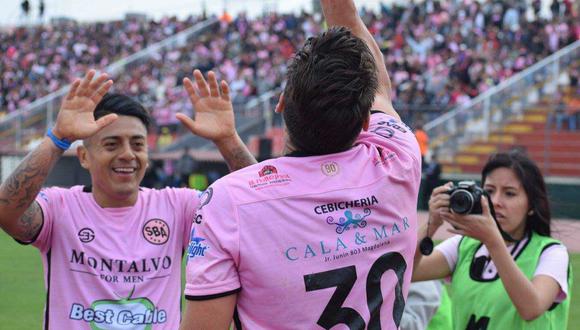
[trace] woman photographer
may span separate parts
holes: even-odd
[[[543,177],[538,167],[526,156],[518,152],[493,154],[482,169],[482,187],[489,195],[494,208],[497,222],[493,218],[487,198],[481,197],[482,214],[457,214],[450,211],[450,199],[449,190],[454,187],[451,183],[435,188],[429,201],[429,222],[420,231],[419,241],[428,234],[430,238],[445,220],[454,227],[449,231],[456,234],[439,245],[431,255],[421,256],[418,249],[415,260],[413,281],[420,281],[451,277],[451,297],[453,308],[453,324],[455,329],[566,329],[569,309],[572,277],[567,250],[562,243],[550,237],[550,209]],[[501,230],[508,234],[514,240],[504,239]]]

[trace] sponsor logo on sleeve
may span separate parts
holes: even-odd
[[[205,206],[210,203],[211,200],[213,196],[213,188],[211,187],[209,187],[202,193],[199,199],[200,199],[200,204],[198,210],[200,210]]]
[[[143,227],[142,233],[144,238],[150,243],[156,245],[161,245],[166,243],[169,239],[170,234],[170,230],[168,224],[164,220],[158,219],[152,219],[147,221]]]
[[[193,228],[192,227],[190,240],[187,251],[188,261],[195,258],[196,257],[204,257],[206,250],[210,248],[209,247],[206,243],[202,243],[206,240],[205,239],[201,237],[197,237],[195,234],[195,228]]]

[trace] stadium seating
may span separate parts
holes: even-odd
[[[555,176],[580,177],[580,130],[572,131],[565,129],[557,131],[553,123],[548,120],[553,112],[557,105],[551,98],[546,98],[525,110],[523,115],[511,117],[503,126],[494,128],[488,139],[479,141],[463,146],[453,159],[442,163],[444,172],[451,173],[465,173],[476,174],[481,171],[481,166],[487,159],[492,152],[507,151],[517,148],[525,150],[537,163],[546,176]],[[565,90],[568,106],[580,101],[580,95],[576,95],[576,90],[569,88]]]

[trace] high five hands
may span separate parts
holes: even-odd
[[[194,108],[194,118],[191,118],[184,114],[179,113],[175,116],[194,134],[213,141],[217,143],[222,142],[237,136],[234,117],[233,107],[230,96],[230,92],[228,84],[222,80],[219,86],[214,71],[209,71],[207,75],[207,82],[199,69],[193,72],[195,83],[188,78],[184,78],[183,83],[186,91]]]

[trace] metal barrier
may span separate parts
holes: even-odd
[[[514,116],[522,117],[526,110],[546,96],[552,95],[557,91],[559,80],[566,69],[570,67],[572,63],[580,59],[580,40],[573,43],[495,86],[466,103],[425,124],[424,128],[431,140],[431,149],[437,148],[439,159],[445,161],[452,161],[459,148],[475,141],[489,141],[490,133]]]
[[[236,129],[243,141],[247,142],[251,135],[258,135],[268,131],[274,125],[281,125],[281,116],[274,113],[274,108],[278,99],[280,91],[276,89],[267,92],[257,97],[251,99],[246,103],[240,103],[234,104],[234,108],[236,123]],[[187,148],[199,150],[205,150],[216,149],[211,141],[192,134],[184,127],[180,126],[178,129],[178,140],[159,151],[162,152],[170,152]]]

